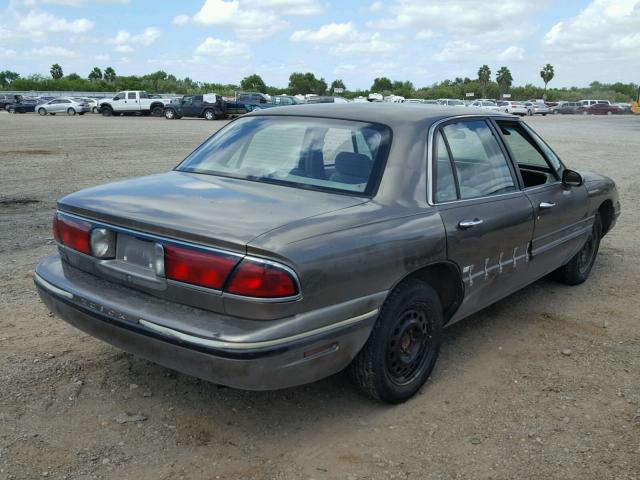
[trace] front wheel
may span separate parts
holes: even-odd
[[[45,116],[47,113],[45,109],[44,108],[40,108],[39,110],[38,108],[38,114],[42,116]]]
[[[166,119],[172,120],[176,118],[175,111],[172,109],[168,109],[164,111],[164,115]]]
[[[213,110],[209,109],[206,109],[204,113],[204,118],[207,120],[214,120],[215,118],[215,114]]]
[[[602,232],[602,225],[600,215],[596,214],[591,232],[584,245],[578,253],[565,265],[561,267],[554,272],[554,277],[558,280],[568,285],[577,285],[583,283],[588,277],[595,261],[599,248]]]
[[[105,106],[106,107],[102,107],[101,112],[104,117],[109,117],[113,115],[113,111],[111,107]]]
[[[99,111],[98,107],[93,107],[92,109],[92,113],[96,114],[100,112]]]
[[[423,385],[433,370],[439,352],[443,322],[443,315],[439,297],[432,287],[420,280],[405,280],[396,287],[382,306],[379,316],[366,343],[349,367],[349,374],[355,384],[370,397],[388,403],[395,404],[403,402],[413,396]]]

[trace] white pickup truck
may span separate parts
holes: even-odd
[[[157,96],[152,97],[144,91],[123,91],[118,93],[111,99],[104,99],[100,101],[99,109],[103,116],[108,116],[124,114],[137,114],[159,116],[163,115],[164,108],[172,99],[157,98]]]

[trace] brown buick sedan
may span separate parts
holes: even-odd
[[[254,113],[233,121],[203,143],[172,171],[87,189],[61,198],[52,224],[59,251],[38,264],[34,281],[43,300],[60,318],[102,340],[163,365],[217,383],[244,389],[276,389],[311,382],[348,368],[355,383],[370,396],[392,404],[408,399],[425,383],[437,359],[443,327],[464,318],[549,273],[569,285],[586,281],[597,255],[600,240],[614,225],[621,210],[614,182],[600,174],[570,170],[538,135],[517,117],[484,110],[435,108],[398,104],[323,104],[283,107]]]

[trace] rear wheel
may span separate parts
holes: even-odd
[[[48,115],[47,114],[47,113],[45,109],[43,108],[39,108],[38,110],[38,114],[42,116]]]
[[[214,120],[215,118],[215,114],[213,110],[209,109],[206,109],[204,113],[204,118],[207,120]]]
[[[595,261],[598,252],[602,231],[602,225],[600,215],[596,213],[591,233],[581,250],[565,265],[561,267],[554,272],[554,277],[563,283],[570,285],[577,285],[583,283],[588,277]]]
[[[165,109],[161,106],[157,105],[151,109],[151,115],[155,117],[159,117],[163,115],[163,110]]]
[[[434,367],[439,352],[443,322],[442,308],[437,293],[427,284],[418,280],[405,280],[398,285],[383,304],[378,319],[366,344],[349,366],[349,373],[354,383],[369,396],[387,403],[400,403],[407,400],[417,392],[428,378]]]
[[[70,116],[74,116],[76,113],[75,109],[71,108],[70,107],[67,111],[67,115]]]

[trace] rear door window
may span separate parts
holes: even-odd
[[[454,164],[461,198],[468,199],[516,191],[516,185],[508,162],[487,122],[483,120],[472,120],[448,124],[441,129],[448,144]]]

